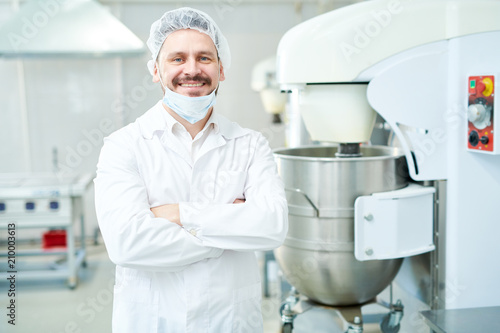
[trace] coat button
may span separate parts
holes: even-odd
[[[191,229],[190,231],[189,229],[189,233],[194,236],[198,235],[197,234],[197,231],[195,229]]]

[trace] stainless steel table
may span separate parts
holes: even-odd
[[[458,333],[487,332],[489,333],[500,332],[500,306],[496,307],[490,307],[472,308],[460,309],[430,310],[420,312],[428,326],[437,333]]]

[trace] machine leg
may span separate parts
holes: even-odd
[[[67,254],[68,276],[68,285],[70,289],[74,289],[77,284],[77,265],[75,256],[76,254],[76,249],[73,229],[71,226],[66,229],[67,245]]]
[[[296,315],[292,310],[292,304],[286,301],[282,304],[282,305],[280,309],[281,320],[283,325],[282,326],[282,333],[291,333],[293,329],[293,320],[295,319]]]
[[[361,319],[359,316],[356,316],[351,324],[350,322],[347,330],[346,333],[362,333],[363,331],[363,327]]]
[[[84,217],[84,213],[80,214],[80,243],[81,241],[80,247],[80,251],[82,251],[84,256],[82,261],[81,264],[83,268],[87,267],[86,257],[86,253],[85,234],[85,230],[84,223],[85,225]]]

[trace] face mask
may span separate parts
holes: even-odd
[[[165,86],[165,94],[163,101],[166,105],[180,116],[192,124],[196,123],[205,117],[209,110],[216,102],[216,94],[215,96],[216,89],[210,94],[205,96],[191,97],[182,95],[174,92]]]
[[[192,124],[196,123],[205,117],[209,110],[216,102],[216,94],[215,96],[216,89],[210,94],[205,96],[191,97],[182,95],[174,92],[164,85],[160,76],[160,82],[165,90],[163,101],[166,105],[180,116]],[[219,77],[220,75],[220,68],[219,70]]]

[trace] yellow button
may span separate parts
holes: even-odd
[[[194,236],[198,235],[197,234],[197,231],[195,229],[191,229],[190,231],[189,229],[189,233]]]
[[[485,88],[483,92],[483,95],[487,97],[491,95],[493,92],[493,82],[490,78],[486,78],[482,81],[485,86]]]

